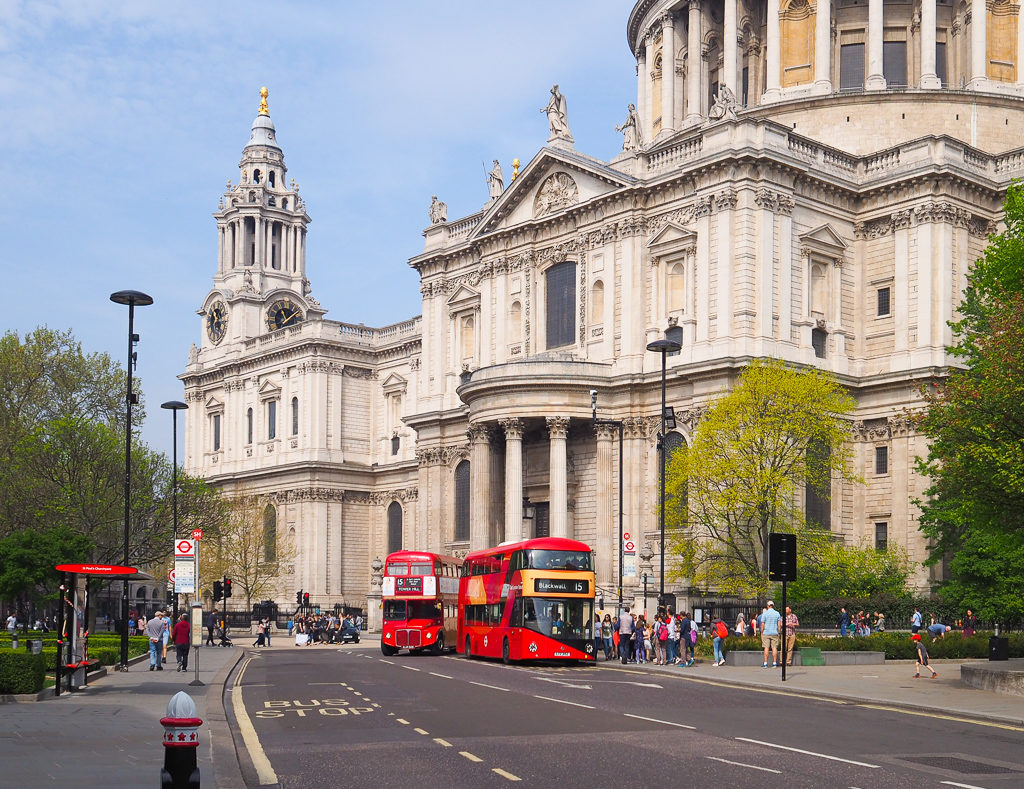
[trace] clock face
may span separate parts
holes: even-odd
[[[222,341],[226,334],[227,322],[227,311],[225,305],[219,301],[213,304],[208,313],[206,324],[208,335],[211,341],[216,344]]]
[[[287,327],[296,325],[302,321],[303,317],[299,308],[287,299],[275,302],[269,309],[267,313],[267,322],[268,330],[273,331]]]

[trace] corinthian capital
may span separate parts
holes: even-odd
[[[557,416],[553,417],[546,417],[545,421],[551,438],[566,438],[568,433],[569,421],[568,417]]]

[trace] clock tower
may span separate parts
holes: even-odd
[[[252,124],[250,138],[242,151],[237,184],[229,180],[215,215],[218,229],[218,267],[213,287],[198,312],[203,318],[202,350],[211,350],[297,325],[306,320],[321,317],[325,312],[311,295],[306,270],[306,228],[310,220],[295,180],[286,181],[287,169],[267,104],[268,91],[264,86],[258,113]]]

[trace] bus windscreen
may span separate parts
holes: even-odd
[[[432,600],[413,600],[389,599],[384,602],[383,619],[387,621],[428,620],[442,622],[442,611],[439,603]]]

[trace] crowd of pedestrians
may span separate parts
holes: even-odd
[[[690,617],[688,612],[675,613],[670,610],[656,614],[650,622],[644,614],[634,614],[626,606],[615,620],[609,613],[595,615],[594,628],[594,640],[595,654],[599,655],[603,653],[606,661],[611,660],[614,654],[621,663],[690,666],[695,663],[695,650],[699,635],[699,627]],[[725,659],[721,647],[729,632],[723,622],[721,634],[715,631],[720,620],[716,619],[711,624],[711,636],[715,639],[716,657],[714,665],[724,665]]]
[[[358,642],[363,618],[359,615],[347,614],[341,618],[336,613],[322,614],[300,614],[289,623],[290,633],[294,633],[296,645],[305,646],[316,644],[336,644],[348,641]]]

